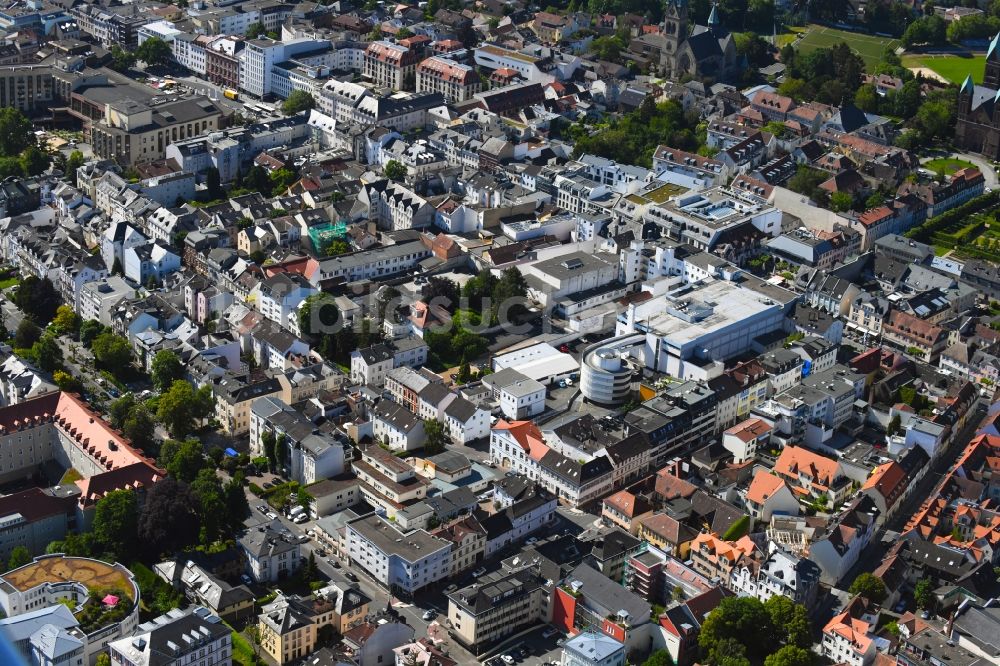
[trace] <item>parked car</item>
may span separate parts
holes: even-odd
[[[475,578],[479,578],[487,572],[487,569],[484,567],[480,567],[472,572],[472,576]]]
[[[313,538],[317,535],[313,529],[309,529],[306,533],[309,538]]]
[[[506,664],[511,665],[515,663],[515,659],[510,655],[509,654],[505,654],[501,656],[501,660]]]
[[[262,485],[263,489],[268,489],[273,488],[275,484],[273,482],[269,481],[265,481]]]
[[[345,577],[349,580],[355,582],[357,582],[358,579],[356,575],[352,572],[345,572]]]
[[[445,589],[445,593],[449,593],[453,592],[459,588],[456,584],[449,584]]]
[[[432,610],[426,610],[422,615],[422,619],[426,621],[431,621],[436,617],[437,613]]]
[[[549,638],[559,633],[557,629],[553,627],[549,626],[544,630],[542,634],[544,638]]]
[[[268,518],[272,520],[276,520],[279,516],[275,513],[273,512],[269,512],[266,514]]]
[[[300,514],[294,518],[293,517],[293,522],[297,524],[303,524],[309,520],[309,516],[305,514]]]
[[[245,574],[242,574],[240,579],[243,584],[247,585],[251,585],[253,581],[252,580],[249,575]]]
[[[538,538],[533,536],[531,536],[525,541],[526,545],[531,545],[535,544],[538,540]]]

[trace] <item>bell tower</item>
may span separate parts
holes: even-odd
[[[988,88],[995,90],[1000,90],[1000,32],[991,41],[987,50],[983,85]]]
[[[688,38],[688,11],[687,0],[666,0],[664,16],[663,30],[666,41],[667,51],[672,55],[677,53],[681,44]]]

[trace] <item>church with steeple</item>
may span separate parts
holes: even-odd
[[[957,110],[955,142],[958,147],[971,152],[980,153],[993,160],[1000,160],[1000,32],[991,41],[987,51],[983,86],[976,85],[971,76],[967,76],[960,89]]]
[[[662,28],[663,40],[660,55],[660,70],[666,78],[677,81],[686,74],[695,79],[712,78],[717,81],[729,80],[738,77],[740,61],[732,34],[721,25],[717,6],[713,4],[707,26],[697,25],[690,26],[688,20],[688,0],[666,0],[664,20]]]

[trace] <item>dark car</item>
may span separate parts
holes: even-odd
[[[352,582],[357,582],[358,580],[357,576],[352,572],[345,572],[345,577],[349,580],[354,581]]]
[[[270,489],[270,488],[274,487],[274,483],[267,481],[262,484],[263,489]]]

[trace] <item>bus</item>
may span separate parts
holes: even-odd
[[[239,96],[238,91],[231,89],[225,89],[223,92],[223,96],[231,100],[238,100]]]

